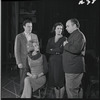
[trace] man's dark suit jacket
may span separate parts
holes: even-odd
[[[84,59],[86,46],[86,41],[85,37],[82,32],[78,29],[73,32],[71,34],[68,39],[68,43],[66,43],[64,47],[63,58],[63,64],[64,72],[67,73],[77,73],[75,74],[85,72],[85,63]]]

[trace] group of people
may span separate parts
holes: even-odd
[[[47,62],[46,56],[40,52],[38,36],[36,34],[32,33],[32,22],[29,20],[25,20],[23,23],[24,32],[21,33],[16,36],[15,41],[15,47],[14,47],[16,62],[18,66],[19,69],[20,67],[20,92],[21,98],[31,98],[32,94],[32,92],[36,91],[38,89],[46,83],[46,75],[48,72],[48,85],[49,87],[54,89],[55,90],[56,98],[63,98],[65,90],[66,90],[67,96],[69,98],[82,98],[83,96],[82,83],[81,83],[83,75],[85,71],[85,63],[84,59],[86,47],[86,40],[84,34],[80,31],[79,27],[80,27],[79,21],[76,18],[70,19],[66,22],[66,29],[70,35],[68,38],[63,35],[64,31],[64,27],[62,23],[61,22],[55,23],[52,29],[52,33],[54,33],[54,37],[50,38],[48,41],[46,49],[46,53],[50,54],[49,55],[49,61]]]

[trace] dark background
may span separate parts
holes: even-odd
[[[45,54],[46,54],[45,51],[48,39],[54,35],[50,33],[51,30],[53,25],[57,22],[62,22],[64,25],[65,26],[66,21],[71,18],[77,18],[79,21],[81,26],[80,29],[84,34],[86,37],[87,42],[86,59],[86,64],[89,68],[90,66],[89,72],[93,74],[93,73],[97,73],[98,70],[96,66],[98,66],[99,56],[99,50],[100,52],[99,45],[100,47],[99,40],[99,36],[100,32],[99,27],[100,27],[99,23],[100,21],[99,8],[100,10],[99,0],[95,0],[97,1],[93,4],[91,4],[87,5],[86,3],[82,5],[78,5],[78,2],[81,0],[35,0],[31,1],[2,1],[1,4],[1,59],[2,64],[1,68],[2,70],[4,69],[5,70],[9,63],[10,58],[14,58],[14,46],[15,36],[24,30],[22,28],[22,23],[25,18],[29,18],[32,19],[33,23],[33,32],[38,35],[41,47],[41,52]],[[69,36],[69,35],[65,29],[65,36]],[[32,11],[35,11],[34,15],[33,13],[32,15]],[[28,12],[27,14],[24,12]],[[93,0],[89,0],[91,1]]]

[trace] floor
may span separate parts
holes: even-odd
[[[1,73],[1,98],[20,98],[19,93],[19,87],[20,89],[19,84],[19,69],[17,68],[13,69],[12,69],[5,71],[7,72],[3,71]],[[99,98],[99,91],[98,87],[100,86],[97,87],[98,84],[95,86],[95,84],[93,85],[92,86],[91,90],[86,92],[85,94],[87,95],[87,92],[89,94],[88,97],[89,98]],[[45,98],[55,98],[55,94],[53,89],[47,88],[47,90]],[[67,96],[65,92],[64,98],[67,98]],[[88,98],[87,97],[84,96],[84,98]],[[93,87],[94,85],[95,87]]]
[[[1,74],[1,98],[19,98],[19,75],[18,71],[12,71],[14,70],[7,72],[9,73],[3,72]]]
[[[19,87],[20,89],[19,84],[19,69],[17,68],[18,69],[14,68],[16,69],[8,69],[7,72],[3,71],[2,70],[1,77],[1,98],[20,98],[19,93]],[[47,88],[47,89],[46,93],[45,98],[55,98],[55,94],[53,89]],[[66,95],[63,97],[66,98]]]

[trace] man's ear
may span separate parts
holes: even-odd
[[[72,25],[76,28],[77,27],[76,24],[74,24]]]
[[[25,29],[25,26],[22,27]]]

